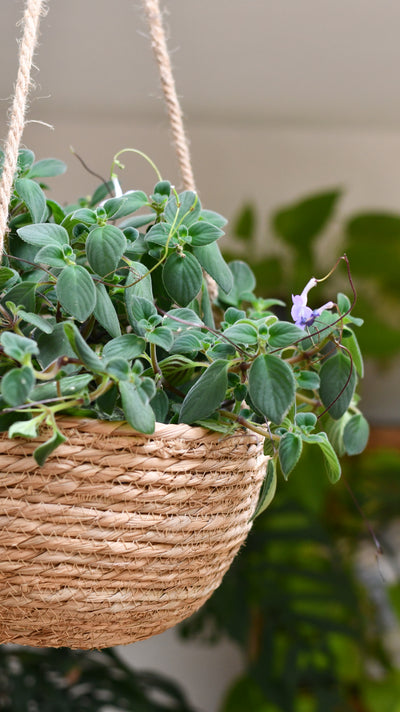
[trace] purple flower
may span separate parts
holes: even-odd
[[[316,318],[326,309],[333,308],[334,304],[331,300],[317,309],[313,310],[307,305],[307,299],[308,293],[312,287],[316,286],[318,282],[317,278],[312,277],[307,284],[300,295],[292,295],[293,305],[291,311],[291,315],[296,325],[304,330],[306,326],[311,326]]]

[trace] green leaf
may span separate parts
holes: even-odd
[[[94,315],[99,323],[109,334],[113,338],[120,336],[121,330],[118,316],[113,303],[104,284],[99,283],[95,283],[96,297],[96,304],[94,310]]]
[[[43,466],[48,456],[61,444],[66,441],[67,438],[55,427],[51,438],[36,448],[33,454],[36,461],[39,466]]]
[[[78,395],[81,392],[85,390],[87,385],[93,380],[93,374],[75,374],[77,375],[63,377],[56,381],[41,383],[35,386],[30,395],[30,399],[34,401],[45,401],[57,397],[60,392],[62,396]]]
[[[33,245],[42,246],[53,244],[56,245],[61,245],[69,244],[69,239],[68,232],[60,225],[49,223],[42,223],[23,226],[17,230],[18,235],[26,242]]]
[[[35,263],[41,263],[49,266],[63,269],[67,265],[65,258],[63,250],[61,245],[55,244],[51,244],[40,248],[36,254],[34,259]]]
[[[129,321],[131,325],[134,325],[135,319],[132,310],[132,301],[134,297],[142,297],[153,303],[153,298],[151,274],[149,272],[146,266],[138,262],[131,262],[130,267],[125,284],[124,295],[125,303]]]
[[[1,394],[8,405],[15,407],[25,403],[31,391],[35,384],[35,376],[33,370],[28,366],[23,366],[23,367],[10,370],[3,377],[1,383]]]
[[[63,161],[56,159],[50,158],[40,160],[33,164],[26,176],[31,179],[34,178],[43,178],[52,177],[63,174],[67,169],[66,165]]]
[[[193,326],[203,326],[203,322],[193,309],[187,308],[173,308],[166,313],[163,319],[163,324],[172,330],[179,331],[189,329]],[[189,324],[182,324],[179,320],[191,323]]]
[[[269,420],[276,424],[279,424],[289,409],[295,398],[295,380],[291,369],[286,363],[276,356],[272,355],[260,355],[254,361],[250,369],[249,376],[249,390],[252,401],[258,410]]]
[[[157,315],[157,310],[153,302],[145,298],[137,296],[133,296],[131,299],[130,308],[130,314],[134,320],[138,322],[142,320],[147,321],[153,316]]]
[[[125,381],[129,380],[131,371],[130,370],[130,366],[127,360],[119,357],[115,357],[108,360],[106,367],[106,371],[109,376],[118,381]]]
[[[40,223],[45,220],[48,213],[45,194],[36,182],[27,178],[15,180],[15,190],[17,194],[25,204],[29,211],[33,222]]]
[[[331,217],[341,194],[340,190],[334,190],[313,195],[277,211],[272,219],[272,224],[276,233],[298,252],[307,251],[316,237],[320,234]]]
[[[65,213],[61,205],[60,205],[55,201],[51,200],[47,198],[47,205],[50,211],[51,216],[52,216],[55,223],[61,224],[65,217]]]
[[[212,243],[221,237],[224,233],[221,229],[203,220],[202,220],[192,224],[189,228],[189,234],[192,239],[191,244],[195,246],[204,246]]]
[[[350,360],[344,353],[339,352],[327,359],[323,365],[320,372],[320,387],[319,391],[321,400],[324,406],[329,409],[330,416],[334,419],[339,419],[346,411],[352,399],[357,379],[355,369],[351,364]]]
[[[28,420],[18,421],[14,422],[10,427],[8,431],[8,436],[11,440],[16,437],[35,438],[38,434],[38,426],[43,419],[43,415],[36,418],[32,418]]]
[[[176,226],[182,224],[188,227],[198,220],[201,210],[201,204],[197,194],[191,191],[185,191],[179,194],[179,210],[177,205],[176,196],[172,195],[168,201],[164,213],[164,217],[166,221]]]
[[[351,329],[346,325],[343,335],[342,343],[350,352],[355,367],[361,379],[364,377],[364,364],[362,355],[360,347],[356,336],[352,329]]]
[[[63,329],[74,352],[88,369],[95,373],[104,373],[104,367],[102,361],[89,346],[81,335],[75,324],[71,322],[63,322]]]
[[[276,461],[272,458],[268,461],[266,475],[261,488],[258,501],[254,513],[250,519],[253,520],[266,510],[272,501],[275,495],[277,483],[276,466]]]
[[[18,173],[24,173],[30,168],[33,163],[35,159],[35,155],[32,150],[26,149],[20,149],[18,153],[17,165]]]
[[[39,351],[37,343],[33,340],[12,332],[4,331],[0,337],[0,343],[3,347],[4,353],[11,358],[21,363],[22,363],[27,355],[37,355]]]
[[[94,272],[102,276],[108,275],[115,271],[125,250],[127,244],[125,235],[120,229],[112,225],[105,225],[107,226],[94,228],[89,234],[86,241],[86,253],[88,261]]]
[[[163,180],[165,181],[160,181],[155,185],[153,193],[156,194],[168,197],[170,195],[171,191],[171,184],[169,181]]]
[[[229,263],[229,268],[231,272],[233,280],[233,286],[228,295],[224,294],[222,296],[224,302],[233,306],[238,306],[244,300],[248,300],[255,287],[256,283],[254,275],[247,263],[239,260],[234,261]]]
[[[327,472],[329,480],[334,484],[340,479],[341,473],[341,467],[339,461],[335,452],[325,433],[310,434],[310,435],[302,433],[302,441],[311,444],[317,444],[320,448],[324,457],[324,462]]]
[[[303,370],[296,374],[296,379],[298,388],[306,390],[318,390],[320,385],[320,380],[319,376],[316,372],[312,371],[305,371]]]
[[[96,305],[96,289],[92,278],[89,273],[83,266],[77,265],[69,265],[62,270],[57,280],[56,289],[57,298],[65,311],[81,322],[85,321],[93,312]]]
[[[225,293],[229,293],[231,291],[233,284],[233,280],[232,273],[221,254],[219,245],[215,242],[203,247],[193,247],[193,253],[205,271],[216,281],[218,285]]]
[[[135,430],[148,434],[153,433],[155,428],[155,418],[154,413],[149,403],[146,403],[140,394],[136,386],[128,381],[120,381],[119,386],[124,414],[127,421]]]
[[[0,267],[0,289],[4,289],[2,288],[7,285],[7,284],[13,277],[17,277],[18,279],[18,273],[14,270],[7,267]]]
[[[54,327],[49,319],[46,319],[35,313],[31,312],[27,312],[23,310],[18,310],[18,317],[22,319],[25,322],[45,333],[48,334],[52,333]]]
[[[201,209],[200,218],[217,227],[222,228],[226,225],[228,221],[225,217],[214,211],[205,209]]]
[[[294,324],[284,321],[278,321],[271,325],[269,329],[269,336],[268,343],[273,348],[283,348],[291,345],[303,338],[304,338],[305,334],[303,330]]]
[[[216,360],[206,369],[197,381],[191,388],[184,399],[180,413],[180,422],[191,424],[197,420],[206,418],[212,414],[221,404],[225,398],[228,382],[227,370],[229,365],[227,361],[223,360]]]
[[[202,271],[199,263],[194,255],[187,252],[182,255],[174,253],[169,256],[164,264],[162,275],[164,286],[170,297],[181,306],[186,306],[194,299],[201,289],[202,281]]]
[[[10,289],[2,300],[2,303],[11,302],[18,306],[22,306],[27,311],[34,311],[36,302],[35,291],[37,287],[37,283],[32,281],[24,281],[17,284]]]
[[[109,220],[111,218],[114,220],[127,216],[144,206],[149,205],[149,200],[146,194],[143,191],[137,190],[126,194],[118,198],[112,198],[106,201],[103,207],[107,214]]]
[[[134,334],[128,333],[130,334],[124,334],[113,339],[105,344],[102,354],[102,358],[106,360],[117,357],[122,357],[129,360],[139,357],[145,352],[145,340]]]
[[[153,331],[148,333],[146,339],[147,337],[148,342],[152,343],[162,348],[166,351],[170,350],[174,341],[172,332],[166,327],[160,326],[162,327],[158,327]]]
[[[252,324],[238,322],[224,330],[223,334],[235,343],[243,345],[254,345],[258,343],[258,331]]]
[[[175,354],[169,356],[158,363],[164,378],[169,385],[176,386],[189,381],[192,377],[196,368],[196,364],[188,358],[181,354]]]
[[[347,454],[352,455],[358,455],[366,448],[369,437],[369,425],[363,414],[354,414],[347,422],[344,428],[343,435],[343,441]]]
[[[287,432],[281,438],[279,444],[279,459],[283,475],[286,480],[296,465],[300,458],[302,450],[302,439],[297,433]]]
[[[183,333],[178,335],[173,344],[170,350],[170,354],[194,354],[198,352],[201,348],[201,342],[199,337],[201,334],[198,336],[194,333],[190,331],[186,331]]]
[[[171,247],[175,246],[177,243],[176,237],[171,239],[170,236],[172,228],[169,223],[158,223],[153,226],[148,231],[145,236],[145,242],[165,246],[168,241],[168,246]]]
[[[75,358],[76,355],[71,346],[64,331],[63,323],[58,323],[55,327],[52,333],[48,335],[43,333],[37,339],[39,350],[38,361],[43,369],[55,360],[63,356]],[[63,370],[68,373],[73,372],[77,370],[77,366],[72,364],[63,365]]]
[[[312,412],[298,412],[295,417],[295,422],[297,426],[306,432],[314,429],[317,422],[317,416]]]
[[[167,394],[163,390],[159,389],[151,400],[150,404],[155,415],[156,422],[165,423],[168,415],[169,405],[169,400]]]
[[[96,225],[97,221],[97,215],[95,211],[88,208],[82,208],[75,211],[70,215],[69,214],[69,219],[73,222],[78,221],[83,223],[86,225]]]

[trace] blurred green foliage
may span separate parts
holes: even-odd
[[[361,543],[366,540],[373,551],[374,543],[369,527],[373,527],[378,538],[384,540],[386,524],[400,512],[400,491],[398,485],[400,453],[372,452],[347,461],[343,480],[333,488],[324,478],[322,464],[316,452],[309,452],[307,460],[293,472],[288,483],[282,486],[266,513],[257,519],[245,547],[226,576],[221,587],[198,613],[181,627],[184,637],[200,637],[212,643],[224,633],[239,644],[245,657],[245,673],[227,692],[221,712],[379,712],[396,712],[399,708],[400,673],[385,646],[385,633],[371,591],[361,583],[355,572],[355,557]],[[400,586],[398,582],[390,586],[393,614],[400,601]],[[376,549],[376,558],[372,557],[372,575],[385,586],[380,570],[379,555]],[[347,482],[369,522],[368,527],[348,492]]]
[[[183,693],[177,685],[162,675],[152,672],[136,671],[125,665],[113,649],[86,652],[67,649],[35,648],[6,645],[0,647],[0,709],[4,712],[100,712],[113,709],[121,712],[194,712]]]
[[[353,279],[356,285],[358,296],[357,312],[366,322],[360,335],[360,346],[364,353],[375,358],[389,359],[400,352],[400,331],[398,327],[400,316],[400,294],[399,283],[400,261],[400,215],[383,212],[360,212],[338,220],[336,216],[342,194],[340,188],[312,194],[277,209],[270,218],[266,237],[259,240],[260,224],[265,220],[258,217],[256,206],[247,202],[238,213],[233,223],[230,242],[224,251],[224,257],[229,260],[242,255],[250,265],[256,276],[259,293],[265,296],[273,294],[287,300],[290,288],[296,294],[300,293],[311,276],[321,277],[332,265],[336,256],[331,256],[332,263],[327,263],[326,236],[332,234],[337,258],[345,252],[349,257]],[[336,273],[337,288],[343,287],[346,276],[343,268]],[[336,291],[330,279],[326,300]]]

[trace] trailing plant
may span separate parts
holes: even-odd
[[[400,333],[398,327],[400,307],[397,275],[400,267],[400,215],[394,212],[363,210],[341,218],[336,216],[344,192],[338,188],[319,191],[278,207],[267,219],[268,227],[266,233],[260,235],[260,216],[255,205],[249,201],[239,209],[232,222],[230,241],[224,253],[232,259],[245,255],[257,278],[260,295],[272,291],[279,296],[285,296],[288,285],[295,292],[306,281],[310,272],[317,273],[325,269],[327,252],[325,248],[327,235],[333,233],[331,244],[348,255],[357,284],[359,314],[368,314],[368,321],[360,334],[360,343],[363,353],[371,357],[387,361],[400,353]],[[371,264],[371,254],[375,257],[373,270]],[[338,278],[334,283],[341,284]]]
[[[112,420],[126,420],[136,431],[151,434],[157,422],[198,424],[225,434],[245,427],[265,437],[265,452],[271,455],[259,510],[268,504],[275,490],[277,464],[287,479],[306,447],[320,448],[330,481],[335,482],[340,476],[339,454],[358,454],[366,445],[369,427],[359,410],[356,386],[363,373],[363,363],[355,331],[363,322],[352,315],[356,294],[347,257],[341,257],[326,278],[310,278],[301,293],[293,297],[291,321],[277,317],[276,309],[283,306],[282,300],[256,297],[254,274],[245,262],[236,260],[227,265],[217,245],[227,221],[218,213],[203,208],[195,191],[177,192],[169,181],[163,180],[156,167],[157,182],[150,196],[143,190],[122,191],[115,171],[121,165],[116,154],[109,181],[102,183],[91,197],[65,207],[46,197],[43,180],[66,169],[61,162],[50,158],[36,162],[32,151],[21,150],[10,208],[8,243],[0,271],[0,321],[1,427],[12,438],[34,438],[47,427],[49,436],[33,453],[40,466],[51,452],[65,440],[58,418],[64,414]],[[307,306],[308,292],[330,276],[340,263],[346,266],[351,299],[341,293],[318,309]],[[218,294],[210,300],[205,272],[218,284]]]

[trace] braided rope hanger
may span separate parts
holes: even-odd
[[[44,0],[27,0],[23,21],[24,27],[19,56],[19,65],[8,135],[5,150],[5,156],[0,188],[0,256],[3,250],[5,234],[7,229],[8,207],[11,196],[13,180],[17,164],[18,152],[24,128],[28,94],[31,84],[31,72],[34,52],[37,43],[40,17],[43,12]],[[185,189],[195,191],[195,183],[191,164],[189,146],[184,129],[182,112],[177,94],[160,11],[159,0],[143,0],[144,7],[148,22],[152,45],[158,67],[179,166]],[[207,286],[211,299],[215,297],[217,292],[216,283],[209,275],[205,274]]]

